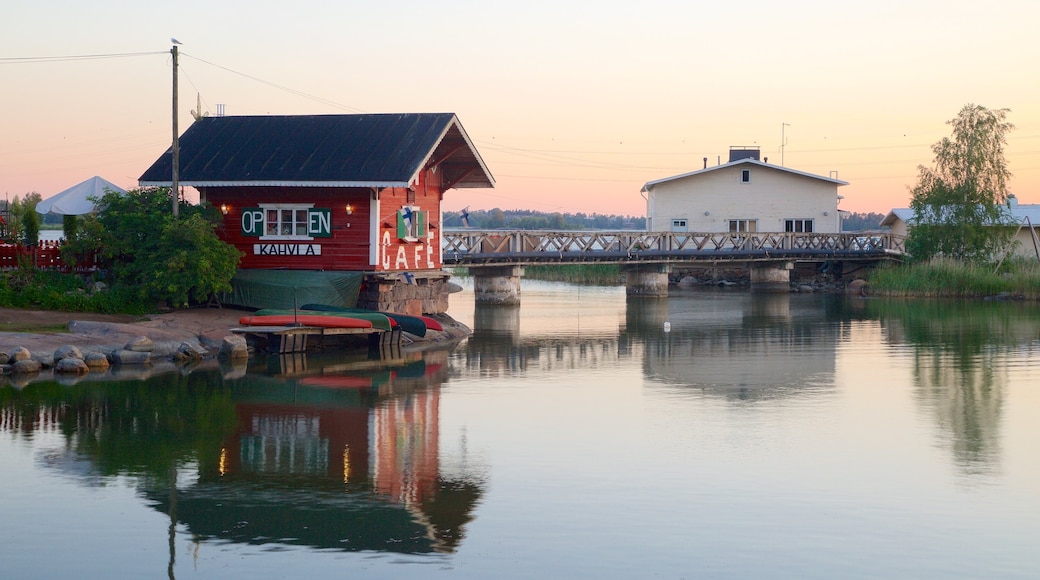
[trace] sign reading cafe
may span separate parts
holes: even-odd
[[[253,254],[258,255],[283,256],[321,256],[321,245],[312,243],[299,243],[312,241],[316,238],[324,238],[331,237],[331,208],[315,208],[310,204],[265,204],[255,208],[244,208],[241,220],[241,234],[245,237],[257,237],[260,243],[253,244]]]

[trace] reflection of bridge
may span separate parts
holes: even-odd
[[[884,260],[900,260],[905,254],[905,237],[887,233],[786,233],[752,232],[726,233],[550,231],[457,230],[442,232],[443,264],[469,266],[476,279],[475,290],[478,301],[493,303],[519,303],[519,281],[525,265],[553,263],[619,263],[627,278],[628,293],[632,295],[667,296],[667,275],[674,264],[740,264],[750,268],[753,287],[764,290],[785,290],[789,282],[789,273],[795,262],[821,263],[838,261],[873,263]]]
[[[569,337],[561,338],[538,337],[521,340],[506,333],[496,334],[476,331],[466,347],[452,351],[451,356],[452,367],[466,373],[475,373],[477,377],[508,371],[524,372],[532,370],[549,373],[563,371],[599,368],[609,364],[616,364],[627,351],[628,345],[621,343],[616,335],[584,338]]]

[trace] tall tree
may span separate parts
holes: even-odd
[[[968,104],[948,123],[952,128],[952,135],[931,146],[935,156],[933,169],[920,166],[917,184],[912,188],[911,207],[914,211],[914,223],[911,228],[907,248],[915,260],[926,260],[936,256],[947,256],[970,261],[983,261],[991,259],[1006,245],[1012,233],[1005,205],[1008,195],[1007,184],[1011,176],[1004,154],[1007,134],[1015,127],[1006,120],[1008,109],[991,110],[979,105]]]

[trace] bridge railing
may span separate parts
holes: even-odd
[[[442,249],[446,260],[463,258],[518,255],[555,254],[622,255],[634,257],[645,253],[692,254],[712,254],[721,252],[800,251],[875,254],[884,253],[901,255],[905,253],[905,237],[884,233],[847,232],[843,233],[779,233],[757,232],[725,233],[652,232],[632,231],[611,232],[593,231],[553,231],[445,230],[442,234]]]

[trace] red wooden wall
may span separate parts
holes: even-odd
[[[217,232],[221,239],[236,246],[244,254],[239,264],[239,269],[275,269],[373,271],[394,271],[440,269],[440,225],[441,179],[437,171],[424,171],[416,184],[409,188],[387,188],[379,191],[379,215],[373,219],[372,188],[271,187],[217,187],[201,188],[207,201],[217,208],[226,207],[222,228]],[[243,234],[253,216],[243,214],[247,210],[274,203],[311,203],[315,209],[327,209],[331,228],[328,237],[315,237],[309,240],[287,240],[265,239]],[[404,205],[425,213],[426,237],[412,241],[398,239],[398,212]],[[378,252],[375,265],[371,262],[370,245],[376,239]],[[377,235],[371,235],[373,220],[377,230]]]

